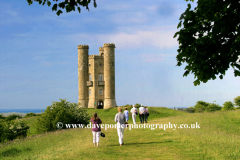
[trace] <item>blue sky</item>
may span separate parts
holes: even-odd
[[[0,89],[0,109],[44,109],[55,101],[62,99],[66,99],[71,102],[78,102],[78,92],[77,45],[81,44],[85,44],[89,45],[89,54],[98,54],[98,49],[105,43],[115,43],[116,47],[115,53],[116,69],[116,101],[118,106],[128,104],[133,104],[138,103],[149,106],[174,107],[185,107],[194,106],[198,100],[203,100],[211,103],[216,100],[216,103],[221,105],[227,101],[232,101],[235,97],[240,96],[240,77],[234,77],[233,69],[229,69],[223,79],[211,80],[198,86],[193,86],[194,75],[183,76],[185,64],[180,67],[176,66],[177,63],[176,58],[178,46],[178,41],[172,37],[177,30],[180,15],[186,10],[188,2],[181,0],[151,0],[147,4],[142,0],[123,0],[119,1],[105,0],[97,0],[97,8],[94,8],[92,3],[89,7],[90,11],[82,8],[81,13],[76,12],[64,13],[58,17],[47,5],[43,6],[35,2],[30,7],[26,1],[7,0],[0,4]],[[194,8],[197,3],[191,3]]]

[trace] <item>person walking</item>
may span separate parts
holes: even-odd
[[[132,115],[133,123],[136,124],[136,119],[137,111],[137,107],[136,109],[134,105],[132,105],[133,107],[130,112],[132,113]]]
[[[116,114],[115,117],[115,122],[117,122],[117,131],[119,139],[119,143],[121,147],[123,144],[124,133],[126,118],[124,114],[122,112],[122,108],[120,107],[118,107],[118,112],[120,112]]]
[[[147,107],[143,107],[145,108],[145,121],[147,124],[149,113],[149,112]]]
[[[139,114],[140,122],[143,123],[144,123],[145,119],[145,110],[143,106],[141,104],[141,107],[139,109]]]
[[[126,121],[130,120],[129,119],[129,110],[128,112],[127,108],[125,108],[124,114],[126,118]]]
[[[99,142],[101,130],[100,124],[102,123],[101,119],[98,117],[97,113],[94,113],[92,118],[91,119],[92,125],[92,129],[93,139],[94,147],[95,147],[97,143],[97,147],[99,147]]]

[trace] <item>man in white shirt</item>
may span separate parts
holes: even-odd
[[[140,122],[143,123],[144,123],[145,119],[145,109],[141,104],[141,107],[139,109],[139,114]]]
[[[133,123],[136,124],[136,118],[137,108],[135,108],[134,104],[133,107],[130,112],[132,113],[132,115]]]

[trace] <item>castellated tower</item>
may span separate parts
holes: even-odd
[[[82,105],[80,106],[86,108],[88,105],[88,89],[86,85],[86,81],[88,80],[88,58],[89,46],[87,45],[78,45],[78,79],[79,91],[79,95],[78,102]]]
[[[115,92],[115,44],[111,43],[105,43],[104,46],[99,48],[99,55],[88,55],[88,51],[89,47],[86,45],[78,45],[78,74],[79,94],[79,98],[78,102],[80,103],[80,107],[91,108],[102,108],[106,109],[109,108],[116,107]]]
[[[115,95],[115,44],[107,44],[105,43],[103,47],[104,49],[104,75],[105,87],[105,91],[104,108],[111,108],[111,106],[116,106]]]

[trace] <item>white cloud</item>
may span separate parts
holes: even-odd
[[[155,54],[150,54],[150,53],[148,54],[141,54],[133,56],[133,58],[137,60],[137,61],[141,61],[149,63],[154,63],[154,62],[158,63],[159,62],[166,61],[169,57],[171,58],[177,55],[171,54],[161,53],[157,54],[159,53]]]
[[[109,34],[102,34],[88,35],[84,34],[72,35],[69,37],[72,41],[76,41],[80,39],[85,39],[85,42],[91,42],[95,44],[93,45],[97,45],[107,43],[115,43],[117,48],[120,49],[127,49],[147,47],[160,48],[158,49],[165,48],[169,48],[178,46],[178,43],[176,37],[174,40],[173,36],[176,31],[172,29],[172,30],[164,28],[149,28],[149,30],[140,30],[134,31],[134,29],[132,29],[132,33],[126,33],[122,32]],[[94,42],[91,40],[94,39]]]

